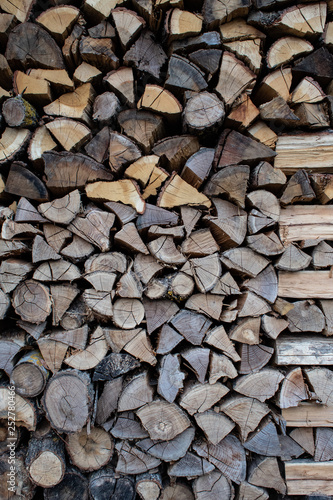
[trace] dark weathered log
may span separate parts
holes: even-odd
[[[66,466],[63,442],[54,434],[45,437],[42,439],[31,438],[26,457],[26,466],[30,476],[34,483],[44,488],[48,488],[56,485],[63,479]]]

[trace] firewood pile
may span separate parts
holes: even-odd
[[[333,0],[300,4],[286,0],[86,0],[82,1],[0,0],[0,221],[0,499],[90,500],[255,500],[301,498],[333,494],[333,246],[333,54]]]

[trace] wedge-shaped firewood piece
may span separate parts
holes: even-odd
[[[264,145],[270,148],[274,148],[278,137],[276,133],[269,127],[267,125],[264,121],[258,119],[255,124],[248,128],[247,132],[251,138],[258,141]]]
[[[172,89],[183,89],[195,92],[199,92],[207,88],[207,83],[204,77],[204,73],[196,65],[180,55],[172,55],[169,60],[168,73],[166,82],[166,85]]]
[[[78,85],[99,83],[102,75],[102,72],[94,66],[86,62],[82,62],[75,70],[73,77],[74,82]],[[76,50],[78,50],[77,45],[76,46]]]
[[[325,107],[325,103],[309,103],[303,102],[295,107],[295,114],[299,117],[301,126],[310,128],[311,129],[315,129],[329,127],[330,123],[329,117],[327,112],[327,108]],[[328,100],[331,102],[331,99]]]
[[[229,417],[239,426],[241,434],[242,441],[246,440],[249,433],[255,430],[260,422],[269,412],[269,408],[266,404],[262,403],[257,400],[250,397],[245,397],[237,395],[229,398],[220,405],[220,410]]]
[[[159,459],[154,458],[149,454],[143,452],[134,446],[130,446],[128,442],[124,441],[120,441],[115,447],[117,451],[118,456],[118,460],[116,468],[116,472],[122,474],[138,474],[146,472],[159,466],[161,462]]]
[[[65,363],[72,368],[83,370],[87,370],[95,367],[105,356],[107,352],[108,348],[102,329],[98,326],[91,336],[89,343],[85,350],[77,352],[66,358]]]
[[[238,376],[238,372],[232,362],[227,356],[215,353],[216,352],[211,352],[210,360],[209,377],[209,383],[213,384],[218,381],[222,377],[226,377],[232,379]]]
[[[140,71],[146,72],[158,79],[160,77],[161,67],[165,64],[167,57],[161,46],[155,42],[153,33],[145,29],[141,34],[139,38],[125,54],[124,57],[124,65],[133,65]]]
[[[145,26],[145,22],[136,12],[120,7],[112,10],[112,17],[115,23],[116,29],[121,43],[124,50],[133,42],[139,33]]]
[[[16,426],[23,427],[30,431],[35,431],[37,423],[37,412],[35,407],[31,400],[24,398],[17,394],[16,397],[16,407],[15,411],[16,417]],[[10,393],[8,387],[0,387],[0,418],[3,420],[8,413],[10,405],[9,403],[10,399]]]
[[[80,328],[77,328],[73,330],[55,330],[46,338],[65,344],[70,347],[77,349],[84,350],[86,346],[88,335],[88,325],[85,325]]]
[[[255,461],[253,461],[250,468],[248,480],[252,485],[265,487],[269,484],[273,488],[282,494],[285,494],[287,491],[286,485],[283,478],[282,478],[277,459],[274,457],[268,457],[264,458],[259,458]]]
[[[41,125],[43,126],[37,128],[34,133],[31,139],[29,144],[28,153],[29,159],[37,165],[39,165],[42,161],[42,156],[44,152],[52,150],[56,148],[57,146],[56,142],[52,139],[51,135],[45,125]]]
[[[11,241],[9,240],[7,241],[1,238],[0,239],[0,257],[1,259],[22,254],[28,252],[28,247],[23,243],[19,241]]]
[[[313,430],[312,428],[296,428],[289,433],[290,437],[312,456],[314,455],[315,449]]]
[[[107,72],[119,68],[119,59],[115,54],[113,50],[113,44],[111,40],[106,38],[93,38],[88,36],[80,38],[79,48],[81,57],[86,63],[90,64],[95,67],[102,72]]]
[[[36,263],[48,260],[57,260],[61,258],[60,255],[55,252],[51,246],[47,244],[41,236],[37,235],[34,240],[32,250],[32,263]]]
[[[34,2],[33,0],[25,0],[22,2],[18,0],[11,1],[7,0],[4,0],[3,4],[1,7],[4,12],[8,13],[8,20],[6,24],[10,25],[12,20],[15,18],[21,23],[25,22],[29,17],[31,10],[33,6]]]
[[[319,307],[315,305],[312,301],[298,301],[293,303],[293,307],[286,315],[289,322],[289,326],[288,327],[291,332],[302,332],[306,331],[311,332],[320,332],[324,329],[325,325],[325,318]]]
[[[146,208],[143,214],[139,216],[136,223],[137,227],[140,232],[148,228],[153,225],[163,226],[173,226],[177,225],[178,221],[178,215],[174,212],[147,203]]]
[[[54,37],[57,42],[61,44],[69,34],[80,14],[80,11],[76,8],[70,5],[61,5],[47,10],[41,13],[35,21],[42,26]]]
[[[66,229],[62,228],[62,227],[51,224],[44,224],[43,229],[45,238],[48,244],[57,252],[61,251],[64,246],[71,240],[72,233]]]
[[[264,77],[255,94],[255,99],[254,101],[257,105],[271,100],[276,97],[281,96],[287,101],[289,98],[290,89],[292,81],[292,73],[291,68],[284,68],[282,67],[270,73]]]
[[[42,281],[73,281],[80,278],[81,274],[79,268],[75,265],[68,262],[62,259],[55,261],[51,261],[43,263],[35,270],[33,277],[35,280]]]
[[[47,186],[54,195],[59,196],[66,194],[76,189],[83,189],[88,182],[92,182],[100,180],[110,181],[114,178],[109,170],[103,165],[84,155],[65,152],[58,153],[54,152],[47,152],[42,155],[45,162],[45,173],[47,177]]]
[[[309,399],[310,394],[308,389],[304,381],[302,370],[298,367],[293,369],[286,375],[285,379],[281,385],[278,404],[280,408],[284,408],[297,407],[299,402]]]
[[[169,137],[158,142],[153,149],[153,153],[160,157],[162,157],[166,163],[164,167],[167,171],[171,173],[180,171],[190,157],[200,149],[199,141],[194,135],[181,135],[179,136]]]
[[[72,463],[82,470],[87,471],[97,470],[108,463],[113,453],[114,445],[112,438],[105,430],[93,426],[88,434],[87,426],[80,431],[72,434],[68,434],[67,438],[66,447]]]
[[[172,118],[179,117],[183,109],[180,103],[172,93],[160,86],[151,84],[147,84],[144,92],[137,105],[138,109],[142,108],[150,110],[153,112],[160,113],[164,116],[168,118]]]
[[[173,403],[178,394],[179,390],[183,389],[183,380],[185,379],[185,375],[180,369],[180,356],[177,354],[173,355],[169,354],[162,358],[161,365],[159,373],[158,385],[157,392],[169,402]]]
[[[68,230],[98,247],[103,252],[109,251],[111,246],[110,237],[110,230],[114,223],[115,218],[114,214],[96,209],[92,208],[87,210],[84,216],[78,216],[68,225]]]
[[[110,16],[111,10],[115,8],[118,3],[121,3],[117,0],[112,0],[106,3],[102,0],[85,0],[83,7],[85,14],[92,17],[96,23],[100,22],[104,20]]]
[[[116,233],[114,238],[114,242],[119,244],[119,245],[128,249],[132,252],[139,252],[146,255],[149,255],[149,252],[146,246],[143,242],[138,232],[134,223],[130,221],[130,223],[124,225],[122,229]]]
[[[253,485],[245,481],[240,484],[239,493],[239,499],[237,500],[267,500],[269,499],[269,495],[267,491],[266,490]]]
[[[157,347],[156,352],[158,354],[167,354],[175,348],[184,338],[180,335],[172,328],[168,324],[164,324],[159,334]]]
[[[199,292],[206,293],[214,288],[216,284],[222,273],[222,268],[220,260],[218,255],[219,254],[215,253],[211,255],[206,257],[191,259],[190,262],[191,269],[194,275],[194,279]]]
[[[145,311],[143,306],[141,302],[137,299],[119,299],[114,303],[113,314],[113,321],[116,326],[120,328],[128,329],[132,329],[141,323],[144,317]]]
[[[111,348],[113,353],[119,353],[126,345],[129,342],[139,333],[141,329],[137,328],[132,330],[126,330],[114,328],[104,328],[103,330],[106,340],[108,344]]]
[[[181,176],[186,182],[190,184],[197,189],[199,189],[208,176],[212,167],[212,163],[214,158],[215,150],[212,148],[206,148],[202,147],[198,152],[193,154],[186,162],[181,174]]]
[[[194,417],[198,426],[202,429],[208,441],[214,445],[218,445],[231,431],[235,426],[234,422],[222,414],[211,410],[205,411],[207,412],[196,414]]]
[[[39,205],[38,209],[41,214],[53,222],[61,224],[69,224],[75,217],[79,211],[81,203],[80,192],[76,190],[70,193],[62,198],[51,201],[53,202],[46,203]]]
[[[12,30],[9,36],[6,51],[6,58],[11,66],[12,64],[19,69],[24,69],[28,67],[32,67],[50,69],[64,69],[64,63],[60,49],[52,37],[43,29],[36,24],[26,22],[19,25]]]
[[[91,401],[91,389],[89,388],[90,380],[89,376],[80,372],[72,370],[73,371],[62,371],[51,378],[48,383],[44,392],[43,399],[43,405],[52,427],[60,432],[69,432],[73,433],[80,431],[86,423],[89,414]],[[66,397],[66,402],[63,398]]]
[[[286,249],[276,262],[275,267],[280,270],[285,271],[299,271],[308,267],[311,261],[311,256],[304,252],[294,244],[289,244]]]
[[[274,162],[274,166],[281,169],[286,174],[292,174],[300,169],[311,170],[312,172],[327,173],[333,171],[332,161],[333,135],[327,132],[320,132],[318,133],[306,133],[298,135],[286,135],[279,137],[276,146],[276,151],[277,155]],[[314,150],[316,154],[313,154]]]
[[[246,92],[243,92],[239,97],[232,107],[231,111],[227,117],[225,123],[226,127],[231,127],[235,129],[243,130],[247,128],[258,118],[259,114],[258,108],[254,105],[252,101]]]
[[[234,362],[240,361],[240,357],[235,349],[233,342],[229,338],[222,324],[214,328],[208,332],[204,340],[204,342],[216,348],[224,353],[230,357]]]
[[[278,280],[274,269],[272,265],[269,265],[255,277],[245,282],[243,285],[245,288],[255,293],[272,304],[274,303],[277,297],[278,291]]]
[[[90,122],[90,115],[94,93],[91,83],[87,83],[77,88],[74,93],[66,93],[61,96],[50,104],[44,107],[44,112],[52,116],[61,116],[69,118],[78,119],[87,123],[88,125]]]
[[[149,228],[148,233],[148,239],[153,238],[161,236],[171,236],[173,239],[178,240],[182,239],[184,236],[184,226],[179,226],[167,228],[167,227],[163,228],[159,226],[155,225],[154,225]]]
[[[89,128],[85,125],[77,121],[66,118],[59,118],[47,124],[46,123],[46,128],[50,131],[53,136],[60,144],[66,151],[75,151],[77,150],[90,139],[91,135]]]
[[[226,265],[230,270],[235,271],[241,274],[244,274],[253,278],[255,277],[268,265],[269,261],[263,257],[254,252],[251,249],[244,247],[240,248],[236,248],[225,251],[222,255],[221,259],[222,263]]]
[[[230,391],[227,387],[219,382],[214,383],[216,384],[200,383],[190,383],[184,390],[180,398],[180,406],[186,410],[190,415],[194,415],[196,413],[202,413],[209,409],[226,395]]]
[[[272,149],[258,142],[235,131],[227,130],[223,132],[216,150],[215,161],[217,168],[227,167],[231,164],[250,164],[256,163],[261,160],[271,160],[276,154]]]
[[[276,339],[280,333],[288,327],[289,323],[289,322],[282,318],[274,317],[275,316],[263,315],[262,318],[261,324],[263,329],[267,336],[271,338]]]
[[[262,59],[261,52],[261,38],[253,38],[255,39],[241,40],[237,40],[233,41],[223,42],[223,47],[229,51],[234,54],[240,59],[244,61],[255,74],[259,73],[261,66]]]
[[[74,82],[70,79],[66,70],[61,70],[43,69],[37,68],[39,69],[30,69],[28,72],[29,76],[40,80],[44,80],[50,83],[52,88],[60,92],[74,90]]]
[[[230,201],[234,202],[242,208],[245,208],[245,197],[250,174],[250,167],[246,165],[238,165],[236,166],[229,166],[223,168],[218,172],[210,177],[205,186],[204,193],[211,196],[226,195]]]
[[[148,372],[144,372],[135,376],[126,384],[125,384],[119,397],[118,402],[117,408],[119,412],[131,410],[139,408],[148,403],[151,403],[153,400],[153,388],[150,386],[149,381]]]
[[[139,280],[133,272],[127,271],[120,279],[117,284],[117,288],[116,292],[118,296],[125,298],[142,298],[143,288]]]
[[[227,106],[231,106],[236,99],[242,92],[253,84],[255,80],[255,74],[230,52],[226,51],[223,54],[218,83],[215,89],[218,94],[224,101]]]
[[[145,156],[131,164],[131,166],[127,168],[125,175],[137,181],[143,189],[143,198],[146,199],[150,196],[155,196],[163,182],[167,179],[168,175],[164,170],[158,167],[159,159],[158,155],[152,155],[150,156]]]
[[[238,369],[239,373],[243,375],[249,374],[259,370],[265,366],[266,366],[269,361],[274,353],[274,348],[267,346],[263,344],[258,344],[252,345],[242,344],[240,349],[241,361],[240,365]]]
[[[194,453],[187,452],[185,456],[177,462],[173,464],[168,467],[168,475],[171,477],[186,477],[190,475],[195,477],[197,476],[201,476],[210,472],[214,471],[214,465],[202,458],[200,458],[193,454]]]
[[[327,429],[322,428],[318,428],[316,431],[315,452],[314,459],[317,462],[322,462],[332,460],[333,454],[333,433],[332,429],[326,428]]]
[[[215,445],[205,442],[195,442],[193,446],[194,451],[200,456],[207,459],[229,479],[238,484],[242,481],[244,481],[246,476],[246,460],[245,451],[239,440],[234,435],[228,435],[219,444]]]
[[[120,68],[112,71],[105,76],[104,80],[112,91],[115,92],[119,99],[130,107],[134,107],[135,103],[134,90],[134,79],[133,72],[132,68],[124,67]]]
[[[138,333],[124,345],[123,349],[130,354],[137,358],[141,361],[145,362],[153,366],[156,365],[157,361],[149,339],[147,335],[146,330],[142,329],[139,329]]]
[[[285,247],[282,243],[278,235],[275,232],[271,231],[266,233],[254,234],[246,237],[246,242],[249,248],[263,255],[268,256],[275,256],[280,254],[284,251]]]
[[[6,295],[1,289],[0,294],[0,319],[4,319],[8,310],[10,306],[10,299],[8,295]]]
[[[110,132],[109,153],[109,164],[112,171],[116,172],[121,171],[123,167],[137,160],[141,157],[141,152],[139,148],[136,143],[124,135],[120,134],[116,132]]]
[[[332,66],[333,57],[326,47],[321,47],[304,58],[299,61],[295,63],[293,70],[293,75],[298,79],[306,77],[312,77],[322,85],[328,85],[332,78],[333,73]]]
[[[297,202],[307,202],[312,201],[315,197],[315,193],[311,187],[308,175],[306,171],[302,169],[297,171],[289,180],[284,191],[282,196],[280,199],[280,203],[283,205],[291,204]]]
[[[11,165],[6,184],[5,190],[6,192],[38,201],[45,201],[49,199],[49,196],[46,188],[44,184],[36,175],[26,168],[24,163],[18,162],[13,162]]]
[[[307,368],[305,371],[306,376],[317,397],[318,397],[322,404],[329,406],[333,406],[333,393],[332,395],[333,379],[332,372],[327,368]]]
[[[190,426],[190,421],[186,415],[177,405],[163,401],[156,401],[146,405],[142,408],[141,408],[136,412],[146,430],[149,432],[151,439],[156,440],[164,440],[162,441],[170,440],[174,438]]]
[[[259,187],[266,190],[274,192],[279,190],[283,186],[285,185],[287,180],[285,175],[282,171],[278,169],[274,169],[269,163],[263,161],[258,164],[253,170],[251,178],[251,182],[254,187]]]
[[[305,77],[299,84],[292,93],[291,98],[291,103],[296,104],[303,103],[312,103],[321,102],[325,98],[325,94],[318,83],[314,79],[310,77]]]
[[[229,339],[239,342],[251,345],[255,344],[259,344],[259,339],[260,325],[261,321],[260,317],[256,318],[251,318],[251,317],[240,321],[236,325],[229,333]]]
[[[132,356],[128,354],[118,353],[111,353],[102,359],[102,361],[96,366],[93,377],[93,381],[100,381],[111,380],[129,372],[140,366],[140,363]]]
[[[280,456],[281,452],[281,448],[276,428],[273,422],[269,422],[258,430],[256,434],[248,439],[244,444],[244,448],[252,452],[256,453],[260,455],[269,456]]]
[[[125,110],[120,113],[118,117],[118,122],[125,134],[136,141],[142,148],[145,153],[148,154],[155,142],[161,139],[165,135],[164,130],[163,121],[161,117],[148,111]]]
[[[201,314],[194,313],[190,311],[182,310],[175,315],[175,316],[170,322],[171,324],[186,340],[194,345],[201,345],[203,339],[211,325],[213,321],[211,321]]]
[[[98,201],[110,201],[121,202],[128,205],[131,205],[139,214],[145,212],[145,201],[140,197],[138,186],[131,180],[125,180],[127,179],[113,182],[97,182],[86,185],[86,193],[89,198]]]
[[[190,348],[186,350],[181,352],[182,357],[185,361],[185,363],[195,374],[197,378],[200,383],[204,384],[208,367],[210,354],[210,350],[205,348],[197,347],[199,348]]]
[[[165,22],[165,30],[168,36],[168,41],[185,38],[192,36],[198,35],[201,31],[203,22],[202,17],[193,13],[176,8],[168,12]]]
[[[42,235],[42,232],[31,224],[25,223],[17,223],[9,219],[5,219],[2,225],[1,234],[2,239],[5,240],[17,239],[19,237],[32,238],[36,235]]]
[[[45,218],[41,216],[36,208],[25,198],[21,197],[17,205],[15,215],[15,222],[20,223],[40,223],[49,222]]]
[[[35,78],[30,74],[28,75],[20,71],[15,71],[13,79],[13,85],[17,94],[24,94],[25,99],[30,103],[35,106],[40,105],[45,105],[49,104],[52,100],[50,85],[46,80],[39,79]]]
[[[135,414],[132,412],[123,412],[118,415],[117,421],[110,431],[113,437],[120,439],[140,439],[148,437],[148,433],[135,418]],[[117,407],[117,402],[119,394],[114,399],[113,410],[108,411],[109,416]],[[107,384],[113,384],[117,381],[121,380],[121,377],[119,377],[111,381],[107,382]]]
[[[301,39],[297,37],[290,36],[281,38],[272,44],[267,54],[267,66],[271,69],[285,64],[298,57],[312,51],[313,47],[311,43],[306,40]]]
[[[205,0],[203,9],[205,22],[209,24],[210,29],[223,23],[228,20],[232,19],[236,17],[241,17],[246,16],[249,10],[250,6],[250,2],[247,0],[243,1],[235,0],[230,0],[224,3],[219,0]]]
[[[48,288],[36,281],[30,280],[26,280],[17,287],[14,292],[12,302],[15,310],[22,320],[38,324],[46,320],[51,312],[51,301]]]
[[[63,249],[60,253],[65,257],[74,262],[82,261],[86,259],[95,251],[95,247],[87,241],[79,236],[74,234],[73,237],[72,242]]]
[[[143,450],[149,452],[149,454],[166,462],[175,461],[179,459],[185,455],[194,437],[194,427],[189,427],[172,439],[167,441],[159,441],[153,440],[149,438],[143,440],[138,443],[138,447]]]
[[[215,197],[213,201],[217,212],[217,216],[209,216],[205,217],[209,225],[216,240],[223,249],[226,249],[241,245],[246,235],[247,229],[247,216],[246,212],[229,202]]]
[[[186,257],[182,253],[178,251],[175,245],[172,237],[168,236],[161,236],[155,240],[151,241],[147,246],[152,255],[158,260],[166,264],[176,265],[180,264],[184,264],[186,261]]]
[[[173,318],[173,317],[179,310],[178,306],[173,302],[169,300],[151,300],[144,298],[143,302],[147,324],[147,331],[150,336],[153,332]]]
[[[187,300],[186,304],[186,308],[201,313],[205,314],[211,317],[212,319],[219,320],[222,312],[223,302],[223,297],[209,293],[201,294],[194,294]]]
[[[108,202],[104,203],[104,205],[107,209],[114,213],[119,221],[123,225],[135,219],[137,215],[135,209],[129,206],[125,205],[121,203],[113,202]]]
[[[47,367],[52,373],[56,373],[60,370],[68,348],[68,345],[49,338],[46,336],[38,340],[38,346],[44,361]]]
[[[234,384],[234,390],[246,396],[257,399],[262,402],[263,402],[272,397],[278,389],[280,383],[284,378],[281,372],[272,368],[265,368],[258,372],[243,376],[237,379]]]

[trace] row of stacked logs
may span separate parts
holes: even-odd
[[[89,500],[260,500],[333,495],[333,304],[333,204],[333,0],[300,4],[286,0],[86,0],[82,1],[0,0],[0,331],[0,499]],[[8,480],[13,453],[15,476],[13,488]],[[15,426],[9,418],[15,401]]]

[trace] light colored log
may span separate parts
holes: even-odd
[[[301,338],[299,334],[297,335],[288,335],[279,337],[276,341],[275,353],[276,357],[276,363],[279,365],[328,365],[333,363],[333,337],[325,337],[318,335],[302,335]]]
[[[310,271],[288,272],[279,271],[278,276],[278,297],[285,297],[306,299],[310,298],[333,299],[333,279],[331,271],[322,271]]]
[[[300,459],[287,462],[285,462],[285,470],[287,489],[289,495],[311,495],[315,494],[328,495],[333,495],[333,482],[331,479],[333,472],[333,461],[319,462],[315,462],[311,460]]]

